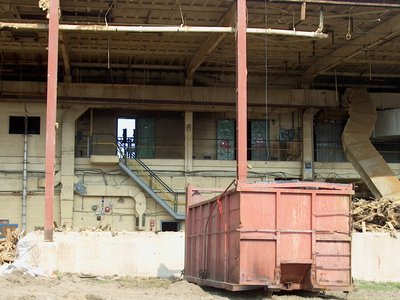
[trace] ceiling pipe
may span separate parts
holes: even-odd
[[[28,147],[28,117],[26,113],[24,120],[24,135],[23,166],[23,172],[22,193],[22,218],[21,223],[23,232],[24,231],[26,231],[26,227],[27,207],[27,169]]]
[[[235,27],[217,27],[195,26],[141,26],[97,25],[60,24],[58,28],[62,31],[74,31],[109,32],[128,32],[151,33],[169,32],[174,33],[182,32],[183,33],[236,33],[237,31]],[[319,30],[313,31],[302,31],[265,28],[247,28],[246,32],[250,34],[255,34],[278,35],[303,37],[316,38],[327,38],[328,34],[323,33]],[[40,30],[48,30],[48,25],[44,23],[34,23],[0,22],[0,29],[4,29],[8,28],[13,29]]]
[[[385,3],[384,1],[380,2],[374,1],[364,1],[366,2],[358,1],[350,1],[328,0],[269,0],[269,3],[292,3],[301,4],[301,5],[305,2],[308,4],[327,5],[331,5],[352,6],[375,7],[388,8],[400,8],[400,4],[392,3]],[[263,3],[265,1],[263,0],[262,0]]]

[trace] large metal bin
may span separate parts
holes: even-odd
[[[292,182],[288,183],[269,183],[241,184],[217,197],[206,201],[202,195],[213,191],[200,189],[188,186],[187,193],[186,242],[185,265],[185,279],[194,283],[233,290],[239,290],[263,287],[273,290],[333,290],[350,291],[352,286],[351,267],[351,224],[350,207],[353,190],[351,185],[305,182]]]

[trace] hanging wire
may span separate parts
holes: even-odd
[[[268,107],[268,50],[267,35],[265,35],[265,130],[266,150],[266,158],[265,165],[268,162],[270,153],[269,152],[269,128]],[[265,0],[264,5],[265,24],[265,28],[267,28],[268,24],[267,4],[267,0]]]
[[[21,102],[22,100],[22,84],[23,74],[22,57],[20,57],[19,66],[19,98]]]
[[[110,69],[110,36],[108,33],[107,44],[107,68]]]
[[[340,105],[339,99],[338,86],[337,72],[335,68],[334,77],[335,75],[335,98],[336,102]]]
[[[2,90],[3,83],[2,79],[3,73],[3,62],[4,64],[3,59],[3,53],[0,53],[0,78],[1,86],[0,90]]]
[[[346,40],[351,40],[352,36],[351,32],[352,30],[352,19],[350,10],[349,9],[348,20],[348,25],[346,37]]]
[[[181,4],[179,0],[177,1],[177,5],[178,3],[181,18],[181,22],[182,22],[180,26],[184,26],[185,25],[185,21],[182,10]]]
[[[110,34],[108,34],[107,47],[107,66],[109,70],[110,68],[110,39]],[[116,1],[116,0],[112,2],[105,14],[104,18],[106,26],[107,28],[108,26],[108,22],[107,18],[110,11],[114,5]]]
[[[0,81],[2,77],[3,63],[3,58],[4,56],[2,52],[0,54]]]

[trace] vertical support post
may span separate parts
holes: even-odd
[[[61,160],[60,177],[62,188],[60,194],[60,226],[72,226],[73,216],[74,186],[75,154],[75,143],[76,127],[75,129],[76,120],[87,110],[82,107],[76,107],[65,110],[62,117],[61,136]]]
[[[312,108],[308,108],[303,112],[302,129],[303,136],[302,143],[302,180],[306,180],[310,181],[314,180],[314,153],[313,148],[314,150],[313,143],[313,118],[316,111]]]
[[[93,108],[91,108],[90,111],[90,129],[89,134],[91,138],[93,134]]]
[[[92,153],[93,149],[92,150],[93,136],[93,108],[91,108],[90,111],[90,128],[88,140],[87,145],[87,157],[90,157]],[[125,152],[125,161],[127,158],[127,156]]]
[[[193,112],[185,111],[185,171],[192,171],[193,165]]]
[[[236,35],[237,43],[237,68],[236,72],[237,98],[237,139],[238,143],[237,150],[237,176],[238,182],[245,182],[247,177],[247,41],[246,37],[247,23],[247,13],[246,0],[237,0],[237,31]]]
[[[47,90],[46,130],[45,173],[45,211],[44,234],[45,241],[53,241],[54,204],[54,190],[55,160],[56,124],[57,94],[57,83],[58,61],[59,26],[59,0],[50,0],[49,13],[48,51],[48,67]]]

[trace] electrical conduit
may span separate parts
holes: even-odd
[[[26,225],[27,205],[27,166],[28,138],[28,119],[27,115],[25,115],[24,124],[24,140],[23,161],[23,172],[22,193],[22,217],[21,226],[23,231],[27,230],[26,229]]]

